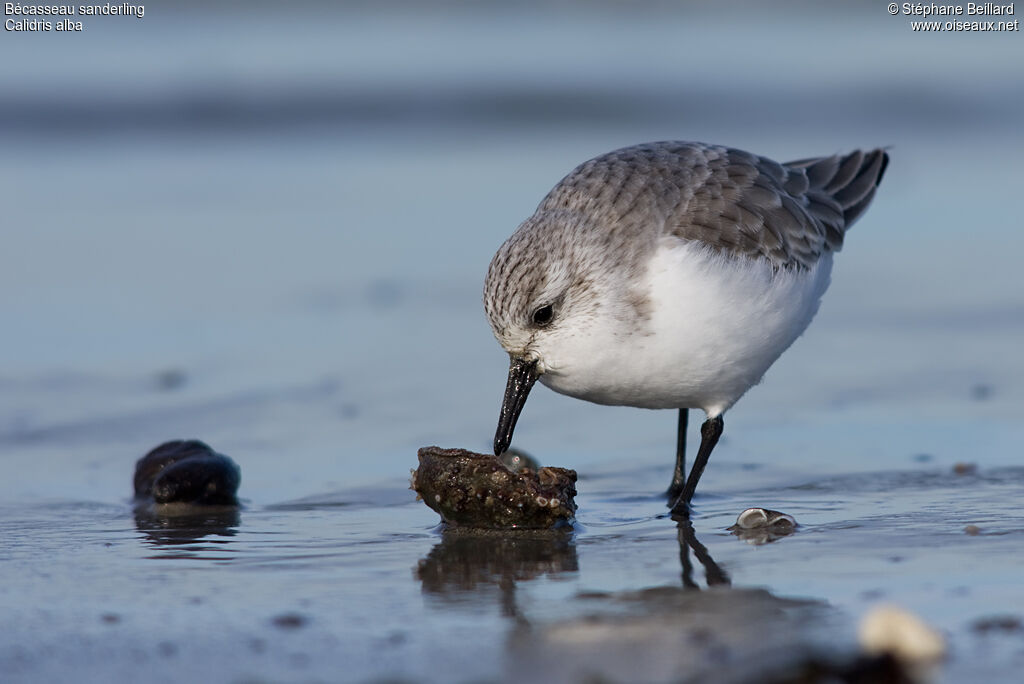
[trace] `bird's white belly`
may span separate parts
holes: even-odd
[[[635,330],[598,322],[576,343],[580,346],[540,380],[556,391],[598,403],[653,408],[702,408],[712,417],[724,412],[752,386],[758,383],[771,364],[799,337],[813,318],[830,280],[832,254],[827,251],[811,270],[774,272],[768,261],[724,257],[710,252],[696,243],[667,239],[658,247],[645,276],[650,299],[646,320],[637,321]]]

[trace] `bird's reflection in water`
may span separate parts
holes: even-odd
[[[142,541],[155,549],[164,552],[152,558],[205,558],[215,560],[222,559],[228,551],[225,547],[237,533],[240,517],[239,508],[235,506],[196,506],[184,504],[136,506],[134,513],[136,527],[144,536]]]
[[[516,583],[544,576],[552,577],[578,571],[578,560],[572,530],[531,531],[494,533],[482,531],[448,530],[442,533],[442,540],[419,562],[415,572],[422,585],[424,593],[449,601],[458,602],[469,598],[478,603],[480,594],[492,592],[497,594],[503,615],[517,617],[519,612],[516,602]]]
[[[700,543],[696,536],[692,523],[688,519],[675,519],[677,524],[677,534],[682,572],[682,582],[684,587],[688,589],[700,589],[699,585],[693,578],[693,565],[690,558],[690,550],[704,568],[706,582],[709,587],[718,585],[731,586],[731,581],[728,575],[713,559],[704,545]]]
[[[515,618],[519,615],[516,600],[516,583],[544,576],[552,577],[578,571],[578,560],[573,533],[569,530],[498,532],[460,530],[447,530],[442,533],[442,539],[418,565],[415,571],[425,593],[452,602],[468,600],[477,602],[481,593],[496,593],[504,615]],[[707,586],[731,585],[730,577],[711,557],[707,549],[697,538],[692,524],[687,520],[677,520],[677,533],[684,588],[698,590],[700,585],[693,578],[694,569],[690,551],[704,569]]]

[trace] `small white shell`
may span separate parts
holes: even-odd
[[[796,527],[796,522],[792,516],[780,512],[762,508],[749,508],[740,513],[736,521],[736,527],[747,530],[773,526],[783,526]]]
[[[863,650],[873,654],[888,653],[904,663],[914,665],[933,663],[941,659],[946,653],[945,641],[939,633],[916,616],[898,607],[890,605],[874,607],[862,620],[859,627],[859,640]]]

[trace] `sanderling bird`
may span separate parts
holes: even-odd
[[[781,163],[737,149],[692,142],[656,142],[619,149],[580,164],[551,190],[536,210],[499,249],[489,265],[483,301],[494,335],[510,356],[508,379],[494,442],[496,455],[508,449],[519,414],[536,379],[557,392],[601,404],[678,409],[676,463],[668,495],[673,514],[688,515],[690,500],[723,429],[723,415],[807,328],[829,283],[834,253],[841,248],[846,230],[866,211],[889,160],[883,149]],[[704,410],[700,447],[688,478],[685,474],[685,438],[689,408]]]

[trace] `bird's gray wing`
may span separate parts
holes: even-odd
[[[680,215],[674,234],[684,238],[700,240],[719,250],[751,257],[762,257],[782,268],[811,268],[826,250],[838,251],[842,246],[845,233],[870,203],[888,160],[884,150],[863,151],[784,164],[739,150],[708,147],[705,154],[706,165],[698,171],[703,180],[695,189],[692,198]]]
[[[658,142],[620,149],[585,162],[560,182],[542,202],[539,211],[559,209],[589,214],[608,230],[635,230],[638,224],[658,223],[666,234],[701,243],[714,250],[736,256],[766,259],[780,268],[811,268],[825,250],[840,250],[845,232],[867,207],[886,167],[887,156],[883,149],[781,164],[741,150],[690,142]]]

